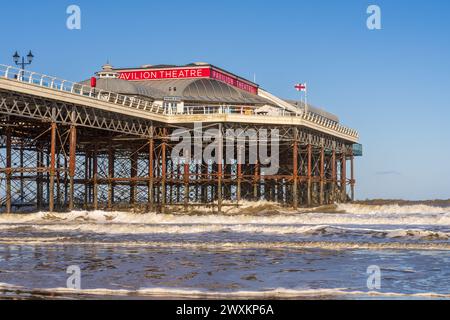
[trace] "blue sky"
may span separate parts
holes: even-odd
[[[16,50],[24,54],[31,48],[37,57],[31,69],[71,80],[88,79],[108,58],[114,66],[134,66],[163,63],[180,64],[198,61],[206,61],[250,79],[256,74],[257,82],[264,88],[282,97],[297,98],[292,85],[303,80],[309,83],[309,101],[340,116],[342,123],[359,130],[366,155],[357,161],[358,198],[394,198],[417,199],[450,198],[450,129],[448,123],[450,119],[450,1],[363,0],[269,1],[203,1],[134,1],[73,1],[22,1],[19,5],[11,1],[2,3],[0,63],[11,64],[11,55]],[[73,3],[81,7],[83,29],[70,31],[66,27],[66,8]],[[366,8],[373,3],[382,9],[382,30],[371,31],[366,28]]]

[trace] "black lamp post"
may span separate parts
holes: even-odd
[[[18,54],[17,50],[13,56],[13,59],[16,65],[21,66],[22,71],[21,72],[22,77],[23,77],[25,68],[26,65],[30,65],[32,63],[34,56],[30,50],[27,56],[26,55],[27,61],[26,63],[25,58],[23,55],[22,57]]]

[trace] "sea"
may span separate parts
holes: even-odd
[[[96,211],[76,211],[69,213],[0,214],[0,299],[446,299],[450,299],[450,207],[421,204],[408,205],[388,204],[381,205],[343,204],[314,209],[291,210],[268,202],[247,203],[237,207],[227,207],[221,214],[206,210],[168,212],[164,214]]]

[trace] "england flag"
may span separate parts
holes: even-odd
[[[305,82],[304,84],[296,84],[295,87],[296,90],[301,92],[305,92],[307,91],[307,87]]]

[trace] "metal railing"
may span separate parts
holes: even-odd
[[[0,64],[0,77],[51,89],[78,95],[105,102],[112,103],[119,106],[141,110],[157,114],[174,116],[179,115],[202,115],[225,114],[235,114],[268,117],[297,117],[303,120],[358,139],[358,133],[356,130],[343,126],[332,120],[311,112],[306,113],[302,111],[295,113],[282,109],[278,112],[272,112],[268,113],[258,112],[258,109],[254,107],[226,105],[220,106],[186,106],[180,114],[176,108],[166,107],[149,100],[100,89],[55,77]]]
[[[300,118],[304,121],[307,121],[334,131],[358,138],[359,134],[356,130],[343,126],[337,122],[312,112],[306,113],[302,111],[295,113],[282,109],[277,112],[273,112],[267,113],[258,111],[258,108],[245,106],[236,106],[225,105],[221,106],[185,106],[183,112],[178,114],[175,109],[168,111],[166,108],[165,112],[171,114],[197,115],[220,114],[231,114],[248,115],[266,117],[279,117]]]
[[[86,85],[30,71],[25,70],[10,66],[0,64],[0,77],[51,89],[65,92],[91,98],[97,100],[116,104],[125,107],[152,112],[155,113],[163,114],[164,110],[161,106],[155,105],[152,101],[104,90],[99,89]]]

